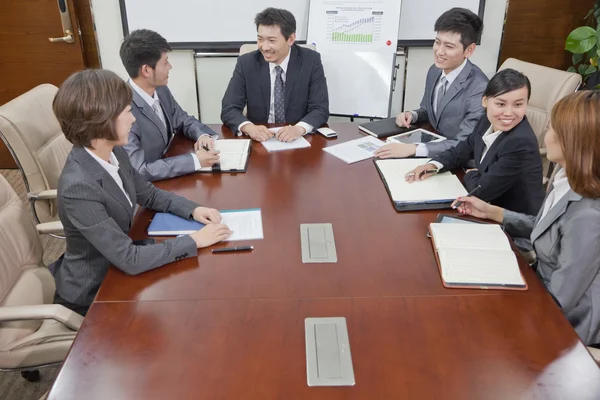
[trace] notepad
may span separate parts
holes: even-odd
[[[274,137],[268,140],[260,143],[266,148],[268,152],[273,152],[287,150],[306,148],[311,147],[310,143],[302,136],[298,138],[291,142],[282,142],[278,140]],[[269,130],[273,132],[277,132],[280,128],[270,128]]]
[[[228,241],[259,239],[263,239],[263,230],[261,209],[255,208],[253,209],[227,210],[219,211],[223,218],[222,222],[234,232],[227,240]],[[151,222],[148,228],[148,236],[174,236],[191,234],[205,226],[205,225],[194,220],[188,220],[172,214],[166,213],[156,213]]]
[[[505,234],[498,224],[454,224],[432,223],[429,227],[436,258],[444,286],[451,288],[485,288],[523,290],[527,289],[526,283],[520,271],[516,257]]]
[[[362,138],[353,140],[332,146],[323,148],[323,150],[344,161],[349,164],[364,160],[373,157],[373,153],[386,143],[376,138],[368,137],[364,137]]]
[[[439,173],[426,180],[409,183],[405,180],[405,175],[416,167],[426,164],[429,160],[425,159],[391,159],[387,160],[376,160],[375,163],[382,179],[397,211],[407,211],[425,209],[438,209],[449,208],[452,202],[458,197],[467,195],[467,192],[457,177],[449,172]]]
[[[215,141],[214,149],[220,151],[219,155],[220,159],[219,164],[211,167],[203,167],[197,171],[204,172],[246,172],[251,146],[251,139],[220,139]]]

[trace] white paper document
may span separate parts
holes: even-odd
[[[263,233],[262,216],[261,209],[257,208],[253,209],[227,210],[219,211],[223,218],[222,223],[228,226],[233,232],[231,236],[226,241],[262,239],[264,238]]]
[[[373,153],[378,149],[385,144],[383,141],[369,136],[353,140],[332,146],[323,148],[323,150],[344,161],[349,164],[364,160],[373,157]]]
[[[311,147],[310,143],[302,136],[291,142],[283,142],[279,141],[274,137],[268,140],[260,143],[267,149],[268,152],[273,152],[287,150],[305,148]],[[269,131],[276,132],[282,128],[270,128]]]
[[[405,176],[410,171],[419,166],[427,163],[429,159],[390,159],[388,160],[377,160],[376,163],[387,185],[393,201],[400,203],[439,202],[447,202],[461,196],[466,196],[467,192],[457,177],[449,172],[439,173],[423,181],[417,181],[410,183],[406,181]]]
[[[219,165],[221,171],[242,171],[245,169],[249,153],[249,149],[251,145],[251,139],[220,139],[215,141],[215,150],[220,150],[219,157],[220,158]],[[197,171],[208,172],[213,171],[213,167],[203,167]]]

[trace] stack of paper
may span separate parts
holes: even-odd
[[[276,140],[278,139],[274,137],[270,139],[261,143],[267,150],[269,152],[274,152],[278,151],[295,149],[306,148],[311,147],[310,143],[303,137],[300,137],[295,140],[291,142],[283,142]],[[270,128],[269,130],[273,132],[277,132],[280,128]]]
[[[373,153],[378,149],[385,144],[383,141],[372,137],[365,137],[353,140],[332,146],[323,148],[323,150],[344,161],[349,164],[364,160],[373,157]]]
[[[198,171],[205,172],[210,172],[216,169],[222,171],[230,171],[241,172],[246,170],[247,162],[251,144],[251,139],[220,139],[215,141],[214,149],[220,151],[219,155],[220,159],[219,164],[216,168],[210,167],[203,167]]]
[[[445,286],[452,287],[475,287],[490,286],[503,288],[522,289],[527,287],[519,269],[516,257],[510,246],[509,241],[499,225],[491,224],[454,224],[432,223],[429,227],[437,255],[441,276]]]

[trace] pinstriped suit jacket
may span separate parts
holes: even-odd
[[[327,85],[320,56],[316,51],[298,46],[294,44],[291,48],[291,52],[286,76],[284,100],[286,122],[290,123],[305,122],[317,128],[327,122],[329,115],[329,108]],[[241,123],[249,120],[253,123],[267,123],[269,115],[271,88],[269,66],[260,52],[257,50],[239,57],[232,77],[222,100],[221,120],[235,133]],[[247,117],[241,112],[247,104]]]
[[[68,157],[58,183],[58,211],[66,236],[66,253],[49,267],[55,278],[57,292],[64,299],[76,305],[87,306],[91,304],[111,264],[128,274],[135,275],[180,259],[196,256],[197,252],[194,240],[188,235],[149,245],[135,245],[127,235],[131,227],[136,203],[143,207],[163,212],[169,212],[189,219],[197,204],[174,194],[157,188],[146,180],[133,168],[125,151],[117,146],[113,151],[119,163],[119,174],[133,205],[131,206],[120,188],[108,172],[81,147],[74,147]]]

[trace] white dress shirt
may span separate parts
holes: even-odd
[[[541,220],[546,216],[550,209],[556,205],[567,193],[571,189],[564,169],[560,169],[556,174],[552,183],[553,189],[547,197],[545,201],[542,214],[539,220]]]
[[[268,123],[275,123],[274,102],[274,88],[276,76],[277,74],[275,70],[277,64],[270,62],[269,61],[270,80],[270,103],[269,112]],[[286,81],[286,75],[290,57],[291,51],[288,51],[286,58],[279,65],[283,71],[281,75],[284,85]],[[305,129],[305,134],[311,132],[314,127],[304,122],[299,122],[295,125]],[[244,121],[239,125],[238,130],[240,133],[242,127],[247,124],[252,123],[249,121]]]
[[[155,90],[152,96],[151,96],[145,91],[141,88],[131,79],[128,80],[129,84],[155,112],[166,128],[166,121],[165,116],[158,97]],[[199,159],[195,153],[190,153],[193,159],[194,163],[195,170],[198,170],[202,168]]]
[[[489,149],[495,141],[503,131],[500,130],[493,132],[493,126],[490,126],[482,138],[484,142],[485,146],[481,156],[480,163],[482,162]],[[443,168],[443,166],[440,162],[432,160],[432,161],[428,162],[436,166],[439,170]]]
[[[445,77],[447,82],[446,85],[446,91],[450,88],[453,83],[465,67],[467,62],[467,58],[466,57],[461,65],[447,74],[443,71],[434,88],[433,95],[433,104],[437,104],[437,98],[439,89],[441,85],[441,78]],[[417,144],[416,152],[415,157],[428,157],[428,149],[424,143]],[[418,119],[418,115],[415,111],[411,111],[412,117],[412,123],[416,123]]]
[[[109,163],[99,157],[86,147],[84,147],[88,154],[92,156],[109,174],[117,184],[122,191],[131,206],[133,205],[127,192],[125,191],[121,177],[118,173],[119,169],[119,163],[116,157],[112,151],[110,155]]]

